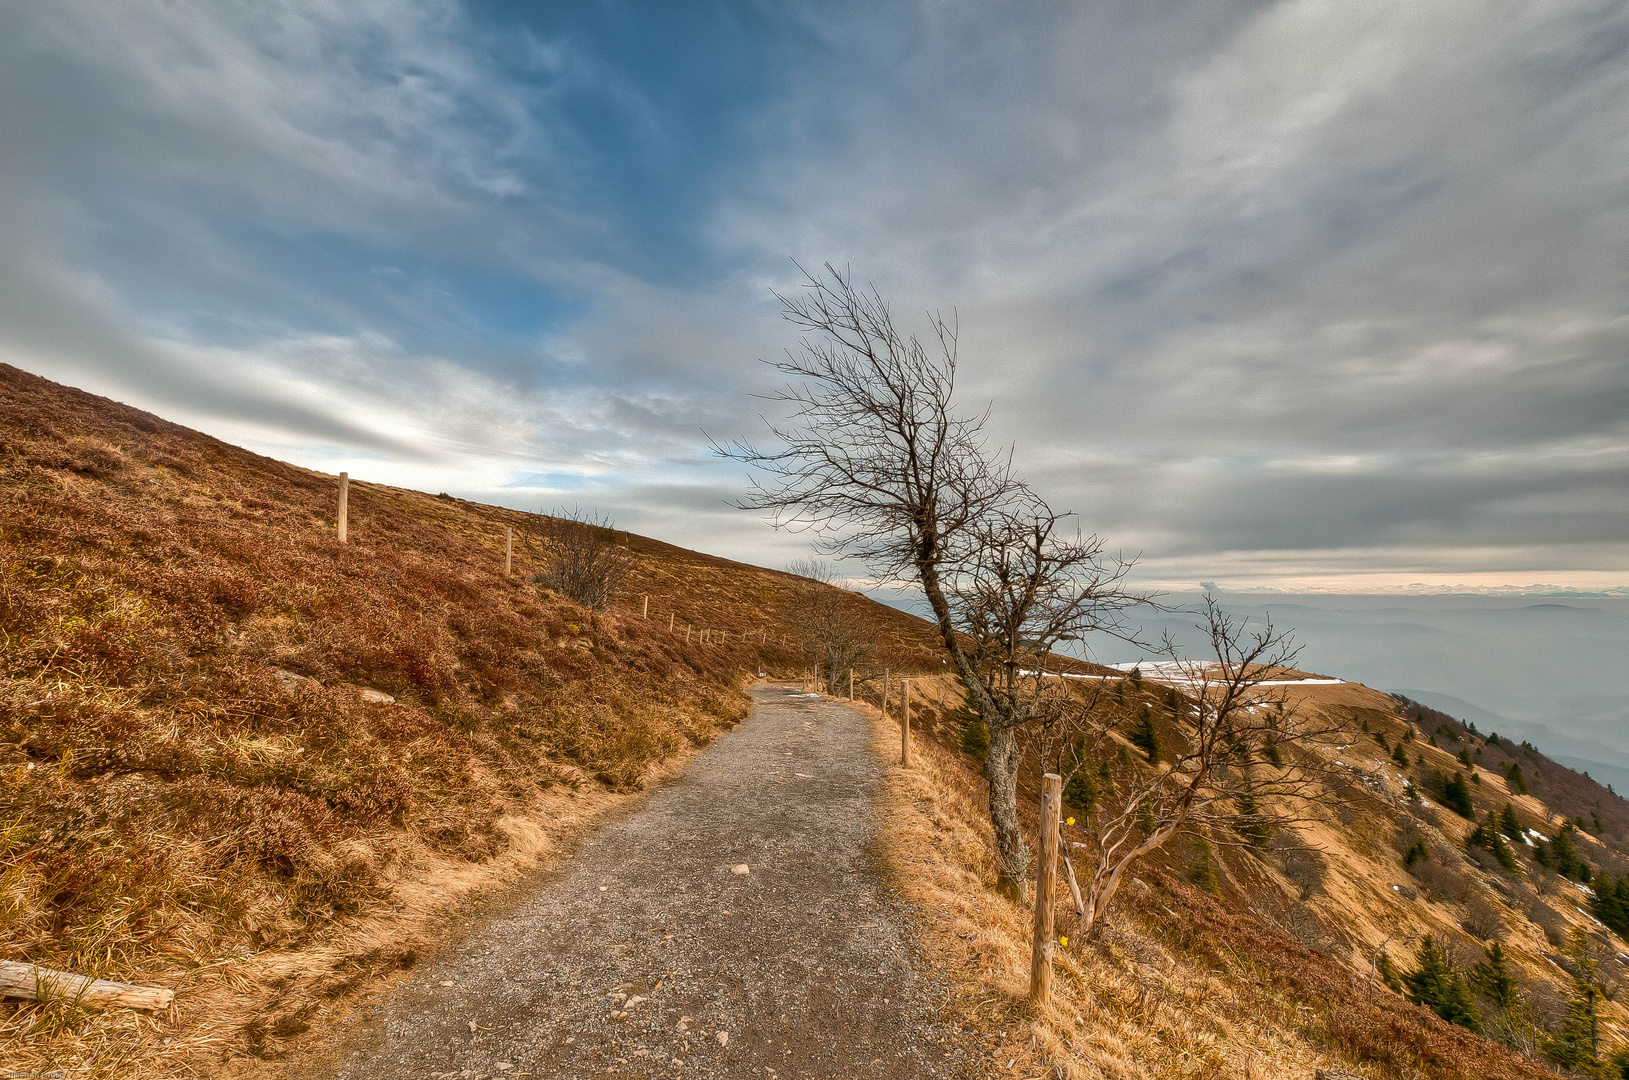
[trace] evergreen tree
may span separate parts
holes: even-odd
[[[1439,794],[1446,807],[1463,817],[1474,820],[1475,815],[1469,787],[1462,773],[1456,772],[1451,779],[1442,781],[1439,786]]]
[[[1510,1008],[1518,1004],[1519,990],[1516,980],[1509,972],[1501,944],[1495,940],[1485,949],[1485,958],[1473,967],[1469,980],[1471,988],[1491,1003],[1501,1008]]]
[[[1518,868],[1518,863],[1500,830],[1495,814],[1490,809],[1482,823],[1477,826],[1467,838],[1467,845],[1484,848],[1494,855],[1501,866],[1508,871],[1515,872]]]
[[[1567,954],[1574,967],[1573,992],[1568,1001],[1566,1018],[1557,1033],[1542,1040],[1544,1052],[1558,1063],[1584,1072],[1596,1072],[1601,1065],[1599,1053],[1600,1004],[1604,996],[1598,984],[1598,968],[1590,954],[1588,938],[1583,928],[1575,928],[1571,933]]]
[[[1406,868],[1412,868],[1415,864],[1425,861],[1429,858],[1429,852],[1423,840],[1416,839],[1404,854],[1404,863]]]
[[[1376,971],[1386,986],[1400,995],[1406,991],[1401,977],[1392,961],[1386,953],[1380,951],[1376,960]]]
[[[1481,1032],[1481,1017],[1470,991],[1459,973],[1455,971],[1429,934],[1422,939],[1416,957],[1417,969],[1403,976],[1407,996],[1413,1001],[1431,1010],[1444,1019],[1475,1032]]]
[[[1591,880],[1592,874],[1591,868],[1579,857],[1570,836],[1576,830],[1572,823],[1566,822],[1556,835],[1551,846],[1552,865],[1556,872],[1572,880],[1587,884]]]
[[[1528,794],[1528,788],[1520,764],[1516,762],[1512,762],[1505,774],[1508,786],[1514,792],[1518,794]]]
[[[1601,875],[1594,886],[1596,895],[1591,902],[1591,910],[1593,915],[1622,938],[1629,940],[1629,876],[1615,879],[1609,875]]]
[[[1078,742],[1070,746],[1067,756],[1067,766],[1070,771],[1069,779],[1064,788],[1063,794],[1065,801],[1083,815],[1092,813],[1097,805],[1100,794],[1095,773],[1085,755],[1084,747]]]
[[[1160,757],[1160,746],[1157,732],[1149,709],[1145,704],[1139,711],[1128,740],[1141,751],[1150,763],[1157,763]]]
[[[1195,836],[1192,841],[1192,854],[1186,869],[1187,878],[1197,886],[1206,891],[1219,897],[1221,892],[1216,872],[1213,848],[1207,839],[1201,836]]]
[[[1260,809],[1257,801],[1247,786],[1234,800],[1236,816],[1233,828],[1251,847],[1258,850],[1264,847],[1270,837],[1270,826],[1260,818]]]
[[[1390,750],[1390,746],[1383,732],[1375,732],[1374,737],[1377,743],[1384,749]]]
[[[1500,828],[1504,835],[1514,842],[1521,843],[1526,843],[1525,833],[1519,819],[1515,813],[1511,804],[1507,802],[1502,810],[1500,820]]]
[[[1468,769],[1473,768],[1474,766],[1471,758],[1468,749],[1462,748],[1457,756],[1459,761]]]
[[[1393,749],[1391,755],[1392,760],[1401,768],[1406,769],[1409,767],[1409,760],[1402,744],[1398,743]]]
[[[1276,767],[1283,767],[1283,757],[1276,739],[1269,738],[1265,743],[1265,755],[1269,763]]]
[[[962,750],[983,763],[987,760],[990,742],[988,730],[976,711],[964,706],[953,715],[959,727],[959,742]]]

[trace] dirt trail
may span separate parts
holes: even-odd
[[[975,1050],[958,1047],[956,1026],[938,1013],[943,991],[912,953],[906,905],[886,888],[869,852],[880,766],[869,747],[868,721],[845,706],[781,687],[760,687],[751,716],[636,812],[604,829],[529,898],[478,927],[362,1015],[336,1069],[299,1074],[350,1079],[511,1077],[899,1078],[971,1076]]]

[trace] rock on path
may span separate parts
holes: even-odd
[[[381,1002],[341,1052],[340,1080],[547,1078],[923,1078],[971,1076],[976,1051],[958,1046],[955,1027],[937,1013],[942,990],[913,957],[904,903],[884,888],[868,851],[880,766],[869,747],[867,721],[843,705],[773,686],[756,689],[751,717],[697,758],[681,779],[657,791],[640,810],[602,830],[530,897],[447,949]]]

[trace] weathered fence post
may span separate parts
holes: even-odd
[[[337,540],[342,544],[348,543],[348,490],[349,484],[348,473],[342,471],[339,475],[337,527]]]
[[[1049,1000],[1051,982],[1054,921],[1053,903],[1056,884],[1062,787],[1062,777],[1048,772],[1043,778],[1040,806],[1040,859],[1036,891],[1030,999],[1034,1004],[1043,1005]]]
[[[901,764],[908,769],[911,765],[910,703],[910,679],[903,679],[902,683],[903,697],[901,731]]]
[[[505,531],[506,535],[504,572],[506,576],[512,576],[512,527],[506,526]]]

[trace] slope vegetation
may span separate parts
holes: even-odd
[[[596,615],[528,580],[542,548],[522,544],[516,575],[503,574],[504,527],[532,536],[536,516],[411,491],[353,482],[348,545],[336,542],[336,478],[252,454],[151,415],[0,365],[0,926],[0,957],[177,990],[178,1022],[128,1013],[89,1014],[66,1004],[0,1004],[0,1059],[21,1065],[210,1070],[224,1053],[275,1054],[330,998],[367,977],[413,962],[428,920],[446,898],[515,872],[744,716],[749,673],[801,671],[794,578],[633,536],[623,537],[634,565],[621,604]],[[855,595],[842,594],[885,666],[936,663],[924,623]]]

